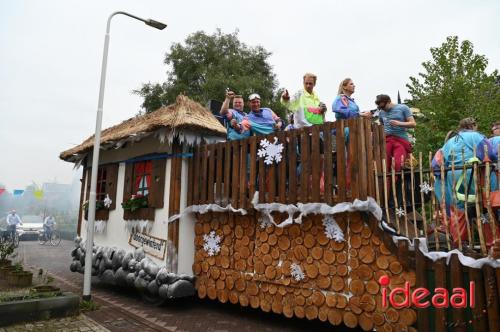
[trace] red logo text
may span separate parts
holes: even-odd
[[[410,291],[410,284],[407,280],[403,287],[396,287],[389,291],[387,287],[390,283],[390,278],[387,276],[381,276],[379,279],[379,283],[382,287],[382,307],[388,307],[390,305],[395,308],[408,308],[413,305],[417,308],[426,308],[431,305],[436,308],[447,308],[450,306],[454,308],[465,308],[468,306],[473,309],[475,305],[475,285],[474,281],[470,281],[469,286],[469,291],[463,288],[453,288],[450,296],[449,292],[446,288],[436,287],[432,293],[426,288],[422,287],[416,288],[412,291]],[[401,295],[397,298],[401,301],[397,301],[396,295]]]

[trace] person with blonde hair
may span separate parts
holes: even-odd
[[[325,113],[327,109],[325,104],[321,102],[319,96],[314,90],[317,80],[317,76],[311,73],[305,73],[303,77],[303,89],[299,90],[291,99],[288,90],[285,89],[280,100],[283,106],[287,108],[288,112],[293,113],[294,117],[294,124],[295,128],[299,128],[319,124],[323,124],[325,119]]]
[[[346,78],[340,82],[338,90],[337,95],[332,104],[332,111],[334,112],[336,120],[342,119],[346,119],[359,117],[360,115],[366,117],[371,117],[371,112],[366,112],[360,113],[359,108],[352,97],[352,95],[355,91],[355,86],[351,78]]]

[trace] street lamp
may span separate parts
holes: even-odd
[[[134,15],[121,11],[117,11],[110,15],[107,21],[107,25],[104,44],[103,58],[102,62],[99,95],[96,122],[95,136],[93,152],[91,179],[88,214],[87,227],[86,249],[84,275],[83,299],[88,301],[91,297],[90,293],[91,285],[92,259],[94,230],[96,203],[96,197],[97,177],[100,143],[104,93],[109,43],[109,37],[111,20],[115,15],[122,14],[143,22],[148,25],[162,31],[167,25],[151,19],[143,19]]]

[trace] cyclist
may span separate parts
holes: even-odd
[[[16,233],[17,225],[22,225],[22,221],[18,214],[17,215],[16,210],[12,210],[7,216],[6,220],[8,226],[7,230],[7,234],[9,234],[13,242],[17,234]]]
[[[52,236],[52,233],[54,229],[56,224],[55,219],[52,215],[48,215],[45,219],[43,224],[44,234],[46,240],[50,240]]]

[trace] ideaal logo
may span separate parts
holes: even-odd
[[[469,300],[469,307],[474,309],[475,303],[475,284],[473,280],[469,284],[469,293],[463,288],[453,288],[451,296],[446,288],[437,287],[432,294],[427,288],[419,287],[410,292],[410,286],[409,282],[405,282],[404,287],[397,287],[388,291],[387,287],[390,282],[390,278],[384,275],[379,278],[379,283],[382,287],[382,307],[388,307],[388,301],[393,308],[408,308],[412,305],[418,308],[426,308],[431,305],[436,308],[447,308],[451,305],[454,308],[466,308]],[[402,295],[402,302],[398,302],[395,297],[398,295]]]

